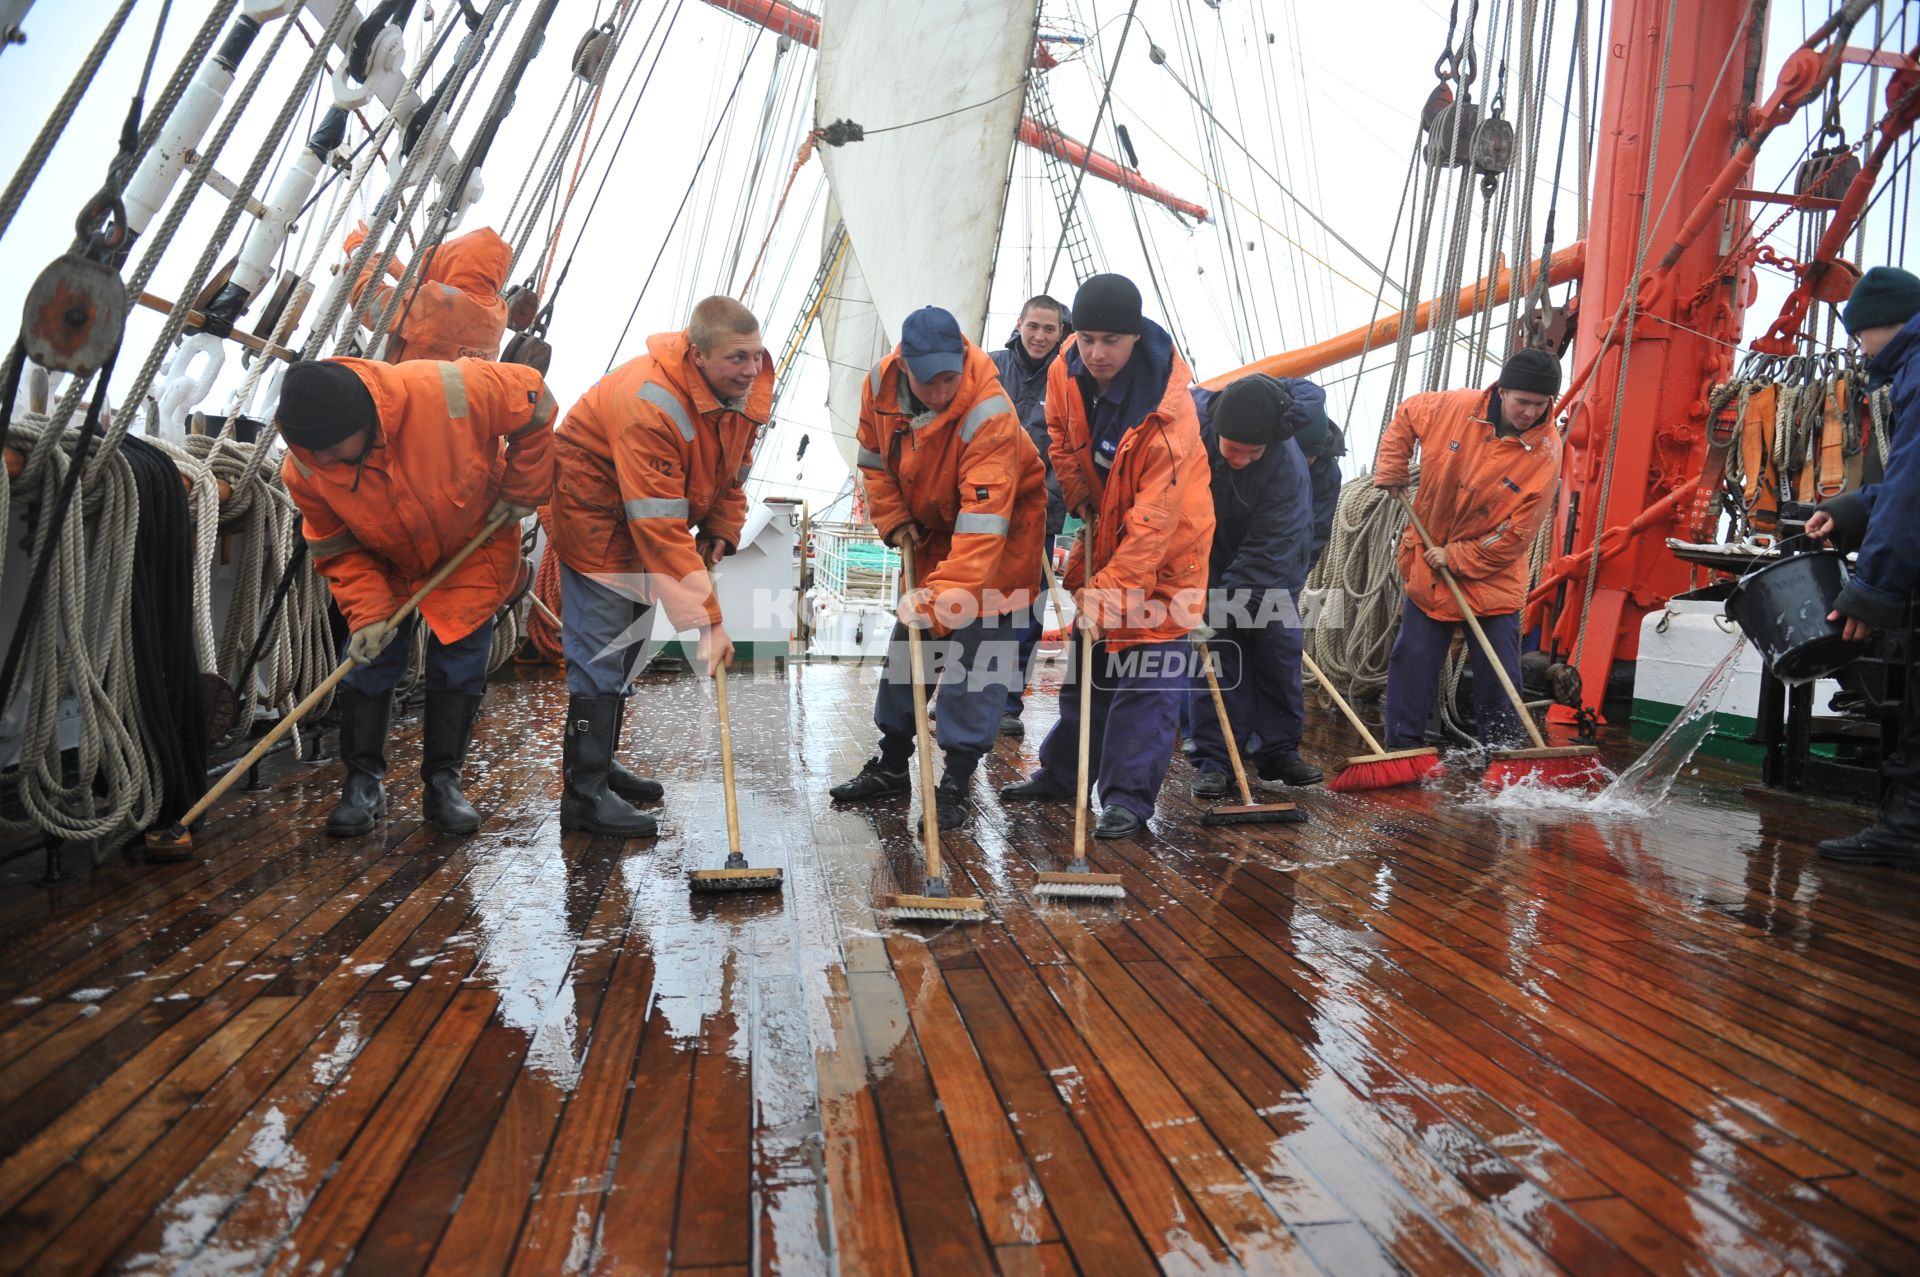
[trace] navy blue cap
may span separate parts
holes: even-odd
[[[903,323],[900,350],[913,377],[923,384],[944,373],[964,371],[966,342],[954,317],[944,309],[928,305],[910,314]]]

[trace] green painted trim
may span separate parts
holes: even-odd
[[[1764,749],[1748,741],[1757,731],[1757,720],[1751,717],[1716,712],[1711,730],[1700,751],[1709,756],[1758,766],[1764,759]],[[1630,734],[1634,740],[1652,741],[1668,728],[1683,708],[1677,705],[1636,698],[1632,702]]]

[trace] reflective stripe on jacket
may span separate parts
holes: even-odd
[[[677,631],[722,622],[719,605],[710,588],[695,538],[716,538],[737,549],[748,506],[743,487],[751,467],[755,437],[771,411],[773,377],[771,362],[766,360],[744,404],[731,407],[719,401],[693,361],[693,348],[685,331],[650,336],[647,351],[604,377],[573,406],[557,431],[556,481],[547,524],[552,546],[566,564],[581,573],[622,578],[608,583],[634,597],[662,604]]]

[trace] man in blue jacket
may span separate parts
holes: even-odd
[[[1312,544],[1309,559],[1309,572],[1317,566],[1330,542],[1333,524],[1342,486],[1342,476],[1337,459],[1346,453],[1343,432],[1322,409],[1294,434],[1294,442],[1306,459],[1310,477],[1312,504]]]
[[[1323,773],[1299,757],[1304,711],[1301,671],[1302,632],[1296,604],[1312,563],[1315,509],[1308,463],[1294,439],[1297,428],[1323,413],[1324,393],[1310,382],[1255,374],[1240,379],[1213,393],[1196,387],[1193,394],[1209,461],[1216,524],[1209,561],[1210,651],[1216,661],[1229,721],[1239,748],[1257,750],[1248,760],[1262,778],[1297,786],[1319,783]],[[1231,791],[1230,761],[1214,704],[1202,674],[1197,682],[1194,715],[1195,762],[1200,772],[1192,788],[1196,797],[1220,797]]]
[[[1060,484],[1052,469],[1044,399],[1049,370],[1072,324],[1064,303],[1043,293],[1024,303],[1015,331],[1002,350],[990,352],[1004,390],[1012,400],[1017,417],[1045,461],[1048,504],[1044,552],[1049,554],[1063,527],[1066,512]],[[1022,678],[1009,692],[998,729],[1001,735],[1024,736],[1023,696],[1031,671],[1032,659],[1043,631],[1044,595],[1017,639]]]
[[[1843,549],[1858,547],[1856,566],[1829,619],[1844,620],[1844,638],[1865,639],[1876,629],[1908,629],[1908,642],[1917,641],[1909,602],[1920,575],[1920,277],[1898,268],[1875,267],[1860,278],[1841,316],[1866,357],[1870,388],[1890,386],[1888,450],[1883,481],[1824,503],[1806,525],[1809,537],[1831,537]],[[1920,871],[1920,690],[1909,686],[1903,697],[1898,748],[1881,762],[1887,793],[1882,820],[1855,835],[1819,843],[1821,856],[1842,863],[1880,864]]]

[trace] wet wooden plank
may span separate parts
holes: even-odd
[[[952,997],[999,1095],[1047,1200],[1051,1203],[1070,1251],[1084,1270],[1112,1273],[1146,1273],[1158,1268],[1131,1223],[1100,1162],[1095,1157],[985,970],[955,970],[946,977]]]
[[[715,956],[722,966],[718,998],[700,1024],[699,1046],[694,1062],[680,1197],[673,1246],[676,1265],[709,1266],[744,1265],[752,1256],[753,1228],[750,1215],[752,1180],[752,1088],[744,1048],[752,1039],[746,983],[734,955]]]
[[[995,1260],[1002,1277],[1072,1277],[1078,1271],[1066,1246],[1057,1242],[998,1246],[995,1250]]]
[[[941,968],[928,947],[911,938],[895,937],[888,943],[900,989],[928,1068],[934,1090],[988,1240],[995,1248],[1056,1240],[1059,1233],[1040,1186],[1008,1123],[1007,1117],[948,992]]]
[[[600,1253],[603,1272],[638,1275],[666,1271],[671,1253],[695,1059],[692,1044],[678,1040],[666,1019],[656,1008],[644,1032],[633,1083],[635,1099],[629,1103],[619,1138],[620,1153],[610,1176],[601,1224]]]
[[[486,989],[461,989],[419,1046],[412,1066],[396,1082],[338,1168],[305,1211],[288,1242],[275,1257],[269,1273],[283,1275],[313,1270],[334,1271],[344,1264],[406,1162],[411,1146],[428,1124],[497,1003],[497,993]]]

